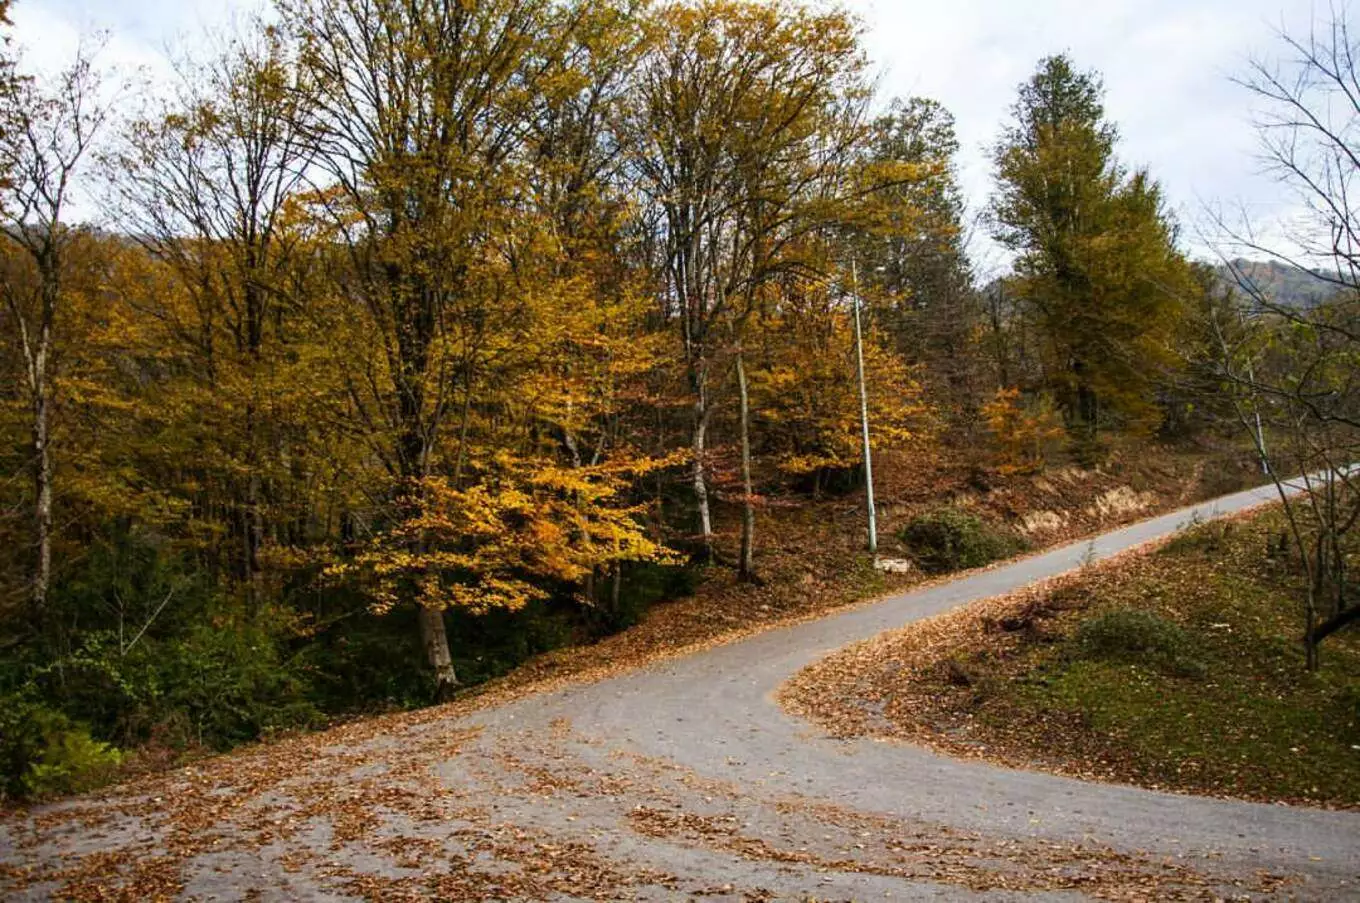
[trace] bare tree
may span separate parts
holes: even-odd
[[[1309,668],[1317,668],[1320,641],[1360,618],[1360,606],[1347,597],[1348,551],[1344,539],[1360,519],[1360,485],[1354,465],[1360,452],[1360,210],[1355,203],[1360,164],[1360,47],[1351,31],[1345,8],[1333,8],[1329,20],[1302,37],[1281,33],[1281,60],[1254,62],[1240,83],[1260,101],[1258,127],[1267,168],[1297,200],[1299,212],[1279,238],[1265,239],[1249,225],[1239,228],[1223,227],[1230,252],[1224,254],[1243,303],[1216,323],[1223,371],[1232,387],[1236,411],[1276,482],[1307,581],[1304,640]],[[1270,260],[1315,287],[1315,302],[1278,297],[1258,267],[1243,257]]]

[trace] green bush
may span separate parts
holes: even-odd
[[[973,513],[954,507],[946,507],[917,516],[899,531],[898,537],[918,566],[927,573],[944,573],[983,566],[997,560],[1009,557],[1023,550],[1025,546],[1021,539],[1008,531],[992,526]]]
[[[52,623],[72,626],[31,636],[0,661],[0,794],[12,797],[82,791],[106,779],[122,757],[117,748],[226,749],[288,728],[315,726],[331,715],[417,706],[433,702],[433,686],[420,642],[415,611],[400,609],[380,618],[368,612],[366,601],[300,577],[271,605],[252,607],[192,557],[162,537],[116,524],[109,535],[63,573],[51,596]],[[596,589],[600,605],[584,609],[567,588],[515,612],[496,610],[482,616],[459,610],[445,614],[458,678],[470,685],[502,675],[535,654],[606,635],[636,622],[653,602],[691,593],[698,572],[692,568],[629,566],[616,604],[607,581]]]
[[[199,746],[222,750],[281,729],[317,723],[321,716],[308,700],[307,674],[289,657],[286,645],[290,632],[282,619],[267,611],[252,618],[208,611],[202,612],[202,620],[175,635],[146,640],[128,649],[106,632],[88,634],[77,651],[33,672],[44,698],[95,729],[95,735],[133,746],[153,738],[178,749]]]
[[[47,708],[34,700],[30,692],[0,696],[0,797],[26,797],[79,792],[93,788],[108,780],[122,762],[122,753],[108,744],[94,739],[85,727],[74,722],[64,713]]]
[[[1193,637],[1176,623],[1154,613],[1137,609],[1117,609],[1099,614],[1080,623],[1074,638],[1074,648],[1079,657],[1094,660],[1117,661],[1147,665],[1174,676],[1197,678],[1204,676],[1207,669],[1203,661],[1197,656]]]

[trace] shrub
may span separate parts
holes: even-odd
[[[223,750],[280,730],[319,723],[320,715],[307,700],[308,683],[282,647],[287,628],[265,617],[250,619],[220,615],[194,627],[185,636],[150,647],[141,667],[162,721],[170,717],[181,717],[189,732],[184,741]]]
[[[1023,551],[1024,542],[1014,534],[990,525],[976,515],[958,508],[940,508],[916,517],[899,531],[898,537],[919,567],[929,573],[942,573],[978,567]]]
[[[308,699],[308,675],[287,653],[286,644],[291,632],[282,618],[266,610],[253,618],[209,610],[202,612],[202,621],[175,635],[144,639],[130,648],[120,645],[117,635],[99,631],[86,635],[76,651],[30,670],[32,684],[47,704],[90,726],[95,735],[129,747],[153,738],[177,748],[201,746],[222,750],[278,730],[315,723],[321,718]]]
[[[108,780],[122,762],[122,753],[108,744],[95,740],[84,726],[77,724],[64,714],[37,703],[29,692],[0,696],[0,796],[19,797],[79,792],[93,788]]]
[[[1151,612],[1137,609],[1117,609],[1096,615],[1081,623],[1076,632],[1074,646],[1078,656],[1093,660],[1118,661],[1149,665],[1174,676],[1198,678],[1206,674],[1206,665],[1197,657],[1192,636],[1174,622]]]

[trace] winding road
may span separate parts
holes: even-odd
[[[1360,814],[1180,796],[998,768],[893,743],[833,740],[779,709],[773,694],[795,672],[835,649],[980,598],[999,595],[1164,536],[1192,521],[1244,510],[1275,498],[1269,486],[1189,508],[993,569],[588,685],[574,686],[460,716],[439,712],[366,725],[232,755],[140,785],[0,821],[0,894],[20,898],[158,893],[196,899],[492,898],[497,899],[984,899],[1360,898]]]

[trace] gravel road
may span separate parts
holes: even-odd
[[[974,600],[1011,591],[1168,534],[1191,521],[1243,510],[1274,498],[1274,489],[1259,489],[1206,503],[1036,556],[804,624],[776,630],[594,684],[572,687],[461,716],[433,711],[258,748],[98,796],[11,816],[0,822],[0,895],[27,900],[51,897],[239,899],[962,899],[1360,898],[1360,814],[1178,796],[960,761],[890,742],[832,740],[781,710],[772,699],[781,684],[804,666],[843,646]]]

